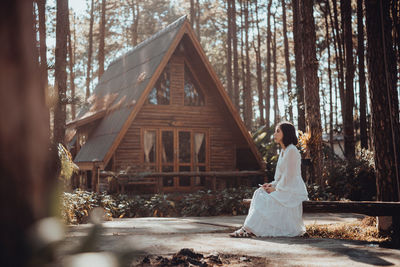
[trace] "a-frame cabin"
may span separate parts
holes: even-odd
[[[243,182],[246,178],[239,179],[229,178],[229,172],[250,171],[263,171],[264,164],[251,137],[208,60],[185,15],[156,34],[138,45],[131,51],[113,62],[104,73],[84,109],[80,111],[77,119],[67,124],[69,130],[76,133],[70,143],[74,161],[80,168],[80,174],[75,184],[86,189],[98,190],[104,171],[116,173],[125,173],[132,185],[127,189],[141,192],[154,191],[170,192],[175,191],[192,191],[204,188],[221,188]],[[188,175],[182,177],[181,173],[200,172],[212,173],[214,177]],[[145,178],[137,180],[134,176],[139,173],[146,174]],[[172,173],[177,175],[161,177],[160,173]],[[225,174],[225,178],[217,179],[220,174]],[[153,178],[148,173],[159,173]]]

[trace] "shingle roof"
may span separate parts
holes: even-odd
[[[89,100],[89,105],[82,109],[77,117],[76,122],[102,112],[106,115],[101,120],[93,131],[85,144],[79,151],[74,160],[76,162],[87,162],[102,161],[108,152],[139,99],[142,95],[150,80],[159,65],[170,47],[177,34],[186,20],[186,16],[183,16],[145,41],[139,44],[131,51],[112,62],[104,73]]]

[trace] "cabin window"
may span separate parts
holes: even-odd
[[[157,81],[153,88],[148,97],[148,104],[161,105],[169,105],[170,103],[170,71],[169,64],[167,64],[167,65]]]
[[[188,67],[185,64],[184,81],[185,79],[184,86],[184,105],[187,106],[203,106],[205,105],[204,96],[200,90],[198,85]]]
[[[154,130],[146,130],[148,131],[144,131],[143,139],[144,161],[146,168],[147,169],[151,169],[155,170],[156,164],[156,131]]]
[[[205,133],[201,132],[195,132],[194,135],[194,162],[193,166],[195,171],[205,171],[206,156]],[[195,177],[194,180],[194,184],[204,186],[205,184],[205,177]]]
[[[161,132],[161,154],[162,152],[161,159],[161,171],[164,172],[173,172],[174,170],[174,132],[170,130],[164,130],[162,131]],[[163,177],[163,186],[168,187],[174,186],[174,178],[172,177]]]

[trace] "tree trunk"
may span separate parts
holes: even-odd
[[[343,65],[343,60],[342,45],[341,35],[339,29],[338,15],[337,8],[337,1],[333,0],[334,20],[334,28],[336,32],[337,33],[334,33],[338,54],[337,60],[338,76],[339,91],[341,107],[342,115],[342,120],[344,124],[345,116],[345,108],[346,110],[345,99],[344,81],[343,72],[344,74]]]
[[[232,78],[232,24],[232,14],[231,1],[227,0],[229,1],[226,1],[227,5],[227,42],[226,40],[227,46],[227,59],[226,70],[227,86],[227,90],[228,94],[230,97],[231,101],[233,101],[233,97]]]
[[[294,48],[295,58],[296,80],[297,101],[298,121],[298,130],[305,131],[305,119],[304,96],[304,84],[303,69],[302,46],[302,24],[300,16],[299,5],[298,0],[292,0],[293,14],[293,30]]]
[[[54,176],[50,175],[57,169],[53,166],[54,158],[49,157],[49,128],[48,111],[45,104],[44,89],[41,72],[36,58],[34,58],[35,40],[33,29],[33,13],[31,1],[13,0],[4,0],[0,12],[0,38],[2,45],[0,52],[0,111],[1,115],[0,120],[0,145],[2,152],[0,156],[0,207],[3,215],[2,230],[0,237],[0,243],[2,248],[0,252],[0,266],[25,266],[32,265],[32,249],[31,228],[36,221],[49,215],[49,195],[50,187],[54,185]]]
[[[241,61],[242,89],[242,104],[241,108],[243,121],[246,123],[245,121],[246,117],[245,110],[245,93],[244,93],[246,85],[246,71],[245,64],[244,51],[243,51],[245,46],[244,35],[245,28],[244,21],[244,11],[243,2],[240,2],[240,12],[241,10],[240,16],[241,28],[240,26],[241,32],[241,46],[240,50],[241,54]]]
[[[101,14],[100,33],[99,42],[98,61],[99,66],[98,73],[98,79],[100,80],[101,77],[104,72],[105,47],[105,32],[106,16],[105,18],[106,12],[106,0],[102,0],[101,9]]]
[[[200,5],[199,0],[197,0],[196,3],[196,31],[197,37],[200,43],[201,38],[200,25]]]
[[[274,108],[274,125],[278,124],[280,120],[279,108],[278,103],[278,99],[277,72],[277,65],[276,48],[277,50],[276,43],[276,26],[275,15],[274,18],[274,28],[273,43],[272,52],[273,50],[272,60],[274,65],[273,68],[273,91],[274,105],[273,110]]]
[[[354,100],[354,91],[353,84],[354,76],[353,53],[351,21],[351,2],[347,0],[341,0],[341,11],[342,23],[344,30],[345,53],[346,69],[345,78],[346,82],[345,99],[345,116],[343,121],[344,127],[344,141],[345,155],[347,159],[351,159],[355,157],[355,151],[354,128],[353,112]]]
[[[232,1],[232,35],[233,41],[232,39],[233,45],[233,69],[234,67],[233,74],[233,81],[234,103],[238,111],[240,110],[239,107],[239,78],[238,53],[237,48],[238,50],[237,32],[236,19],[236,7],[235,2],[237,1]]]
[[[75,40],[74,39],[74,44],[72,44],[71,31],[70,29],[71,25],[70,21],[68,19],[68,50],[69,58],[70,80],[71,104],[71,119],[74,120],[76,116],[75,99],[75,74],[74,70],[75,54],[75,48],[73,50],[73,47],[75,47]],[[75,21],[73,21],[73,25],[75,25]]]
[[[140,15],[139,2],[134,0],[133,0],[129,2],[129,3],[132,13],[131,35],[132,45],[132,47],[136,46],[138,43],[138,30]]]
[[[399,178],[400,153],[399,114],[398,97],[396,87],[396,64],[392,42],[391,27],[391,23],[389,15],[389,1],[380,1],[367,0],[365,3],[366,13],[367,38],[368,42],[367,51],[367,57],[369,80],[369,89],[371,104],[373,146],[375,154],[375,164],[377,184],[377,199],[381,201],[400,201]]]
[[[311,134],[310,140],[308,144],[310,151],[312,167],[311,176],[311,181],[317,182],[321,185],[323,185],[322,176],[322,163],[323,159],[322,154],[322,134],[320,110],[319,87],[319,82],[317,73],[318,71],[318,62],[316,58],[316,34],[313,13],[313,0],[301,0],[300,5],[302,10],[303,32],[302,37],[303,45],[304,73],[305,95],[306,117],[306,122]]]
[[[367,101],[365,78],[364,52],[364,41],[363,18],[363,5],[362,7],[363,0],[357,0],[357,28],[358,36],[357,34],[358,44],[358,48],[357,52],[358,58],[359,85],[359,91],[360,107],[359,105],[360,113],[360,131],[361,147],[367,149],[368,147],[367,125],[366,116],[366,99]]]
[[[253,120],[252,104],[251,80],[250,74],[251,76],[250,67],[250,62],[249,49],[250,51],[249,42],[249,3],[247,0],[244,4],[244,10],[245,32],[245,53],[246,61],[245,65],[246,71],[246,76],[244,90],[244,108],[245,120],[245,124],[248,130],[252,130],[252,118]]]
[[[194,29],[195,15],[194,0],[190,0],[190,23],[192,28]],[[228,1],[229,3],[229,0]]]
[[[282,8],[283,31],[284,41],[285,62],[286,70],[287,83],[288,101],[288,106],[289,118],[292,123],[293,123],[293,110],[292,103],[294,99],[293,98],[292,90],[291,77],[290,65],[289,56],[289,50],[287,32],[286,11],[285,0],[281,0]]]
[[[90,22],[89,29],[89,36],[88,58],[87,66],[86,81],[86,95],[85,101],[86,99],[86,102],[90,95],[90,88],[92,61],[93,40],[93,26],[94,18],[93,14],[94,10],[94,0],[91,0]]]
[[[258,8],[258,1],[256,0],[255,3],[255,7],[256,21],[255,19],[257,30],[257,45],[258,46],[254,45],[254,48],[256,56],[256,65],[258,97],[258,105],[260,112],[260,125],[265,125],[264,112],[264,97],[262,85],[262,81],[261,52],[261,37],[259,25]]]
[[[266,75],[266,79],[265,100],[265,123],[268,128],[270,125],[270,98],[271,76],[271,34],[272,36],[271,29],[271,24],[270,20],[271,16],[271,12],[272,0],[269,0],[268,4],[267,13],[267,52]]]
[[[65,144],[65,135],[66,113],[66,106],[67,74],[66,70],[67,64],[66,60],[67,54],[67,47],[68,25],[68,19],[69,13],[67,0],[57,0],[56,37],[55,62],[55,87],[58,97],[56,105],[54,109],[54,141],[56,144],[59,143]]]
[[[37,0],[39,19],[39,27],[40,49],[40,68],[41,78],[43,85],[46,103],[49,103],[48,95],[48,73],[47,56],[46,33],[46,0]]]

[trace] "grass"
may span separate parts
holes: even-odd
[[[306,226],[306,237],[315,238],[321,238],[344,239],[355,240],[371,242],[376,242],[380,243],[388,241],[388,237],[381,236],[376,226],[376,217],[366,217],[363,219],[355,222],[349,223],[341,223],[321,225],[317,225],[315,224]]]

